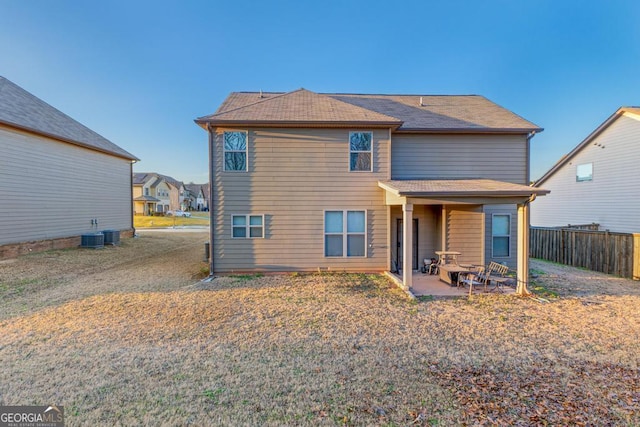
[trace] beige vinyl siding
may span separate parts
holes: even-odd
[[[0,226],[0,244],[25,242],[75,236],[92,231],[90,220],[94,218],[98,219],[98,230],[111,229],[123,230],[132,228],[131,171],[130,161],[94,151],[0,126]]]
[[[418,268],[422,267],[422,263],[425,258],[428,259],[436,257],[435,252],[441,250],[441,230],[440,222],[441,206],[425,205],[414,205],[413,218],[418,220]],[[403,218],[402,206],[391,206],[391,213],[391,260],[396,260],[398,248],[397,229],[397,220]]]
[[[484,205],[485,219],[485,235],[486,249],[485,254],[486,264],[492,261],[500,263],[504,263],[512,269],[515,269],[517,265],[517,205]],[[509,257],[492,257],[492,214],[501,214],[510,215],[510,252]]]
[[[449,205],[445,206],[446,212],[446,250],[460,252],[459,262],[466,264],[484,265],[484,261],[483,257],[484,251],[484,214],[481,206],[459,206]]]
[[[602,228],[617,232],[640,233],[640,200],[638,186],[640,179],[640,168],[638,164],[640,157],[640,121],[623,115],[614,122],[544,182],[540,186],[552,192],[548,195],[536,199],[531,206],[531,224],[535,226],[565,226],[569,224],[583,224],[598,223]],[[576,166],[586,163],[593,163],[593,181],[576,182]]]
[[[527,185],[527,143],[525,135],[401,135],[393,135],[392,146],[392,179],[442,179],[485,178]]]
[[[359,129],[248,129],[248,172],[223,171],[222,133],[226,130],[247,130],[243,129],[217,129],[214,154],[214,190],[212,206],[214,234],[214,267],[216,272],[248,271],[253,270],[259,271],[350,270],[379,271],[387,268],[387,209],[384,203],[384,193],[377,185],[378,180],[388,178],[388,130]],[[367,210],[366,257],[337,258],[324,256],[324,210]],[[373,131],[373,172],[349,172],[349,135],[349,131]],[[231,215],[264,215],[265,237],[260,239],[231,239]]]

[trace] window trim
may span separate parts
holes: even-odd
[[[491,216],[492,221],[491,228],[491,252],[492,258],[500,258],[502,259],[511,258],[511,253],[512,229],[511,231],[512,223],[512,213],[493,213]],[[504,235],[498,235],[494,234],[493,218],[496,216],[507,216],[509,221],[508,226],[508,234]],[[506,256],[498,256],[494,254],[494,237],[508,237],[508,250]]]
[[[249,140],[248,131],[244,130],[231,130],[227,131],[223,131],[222,138],[223,157],[222,155],[223,171],[228,172],[239,173],[248,172],[249,168],[249,155],[248,157]],[[225,133],[245,133],[245,150],[227,150],[225,147]],[[245,153],[245,170],[228,170],[226,167],[226,153]]]
[[[265,214],[231,214],[231,239],[265,239]],[[238,237],[234,236],[234,229],[243,227],[234,225],[234,217],[245,217],[245,223],[244,227],[245,231],[245,237]],[[250,223],[252,217],[261,217],[261,226],[251,225]],[[258,226],[261,230],[261,236],[257,237],[251,236],[251,228],[258,228]]]
[[[323,258],[359,258],[364,259],[368,258],[368,213],[366,209],[325,209],[323,212]],[[326,230],[326,212],[342,212],[342,222],[343,226],[341,234],[333,232],[329,233]],[[347,227],[348,225],[348,212],[360,212],[364,213],[364,232],[349,232]],[[364,238],[364,244],[363,251],[364,255],[356,255],[348,256],[348,235],[362,235]],[[337,235],[342,236],[342,255],[327,255],[326,235]]]
[[[372,131],[349,131],[348,137],[349,155],[348,159],[349,167],[349,172],[363,173],[372,172],[374,171],[374,159],[373,152],[374,140]],[[370,149],[365,151],[366,150],[351,150],[351,135],[355,133],[367,133],[371,135],[371,142]],[[370,170],[356,170],[351,168],[351,155],[354,153],[370,153]]]
[[[577,164],[576,167],[576,182],[589,182],[593,181],[593,162],[589,162],[587,163]],[[590,166],[590,175],[585,177],[583,175],[582,179],[578,172],[578,169],[583,166]]]

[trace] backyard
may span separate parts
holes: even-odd
[[[135,229],[144,228],[182,227],[187,226],[209,226],[209,212],[189,212],[191,216],[189,217],[168,215],[170,216],[162,216],[156,215],[150,216],[134,215],[134,225]]]
[[[637,282],[533,260],[537,299],[490,294],[458,299],[411,299],[378,274],[323,274],[235,275],[200,283],[207,273],[203,259],[207,230],[142,231],[139,238],[123,239],[121,246],[98,250],[78,249],[46,252],[0,262],[0,405],[63,404],[68,425],[438,425],[640,425],[640,286]]]

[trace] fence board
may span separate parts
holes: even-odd
[[[580,267],[613,275],[630,278],[634,278],[634,238],[633,234],[578,229],[558,228],[530,227],[530,256],[576,267]]]

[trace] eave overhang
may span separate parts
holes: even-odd
[[[401,127],[394,131],[397,133],[420,134],[522,134],[539,133],[545,130],[542,128],[468,128],[407,128]]]
[[[379,181],[378,186],[387,192],[387,204],[398,204],[416,202],[422,204],[441,204],[452,203],[475,204],[522,203],[550,193],[544,189],[506,182],[486,179],[458,179],[454,180],[395,180]]]
[[[381,128],[386,129],[390,128],[395,131],[402,125],[402,122],[358,121],[254,121],[244,120],[240,121],[232,120],[222,120],[202,119],[195,119],[195,123],[207,131],[207,127],[243,127],[288,128]]]
[[[85,143],[62,137],[51,133],[5,121],[0,120],[0,124],[17,130],[27,132],[33,134],[42,136],[62,142],[84,148],[94,151],[99,152],[120,158],[128,160],[134,163],[140,161],[140,159],[130,154],[120,153],[104,149]]]

